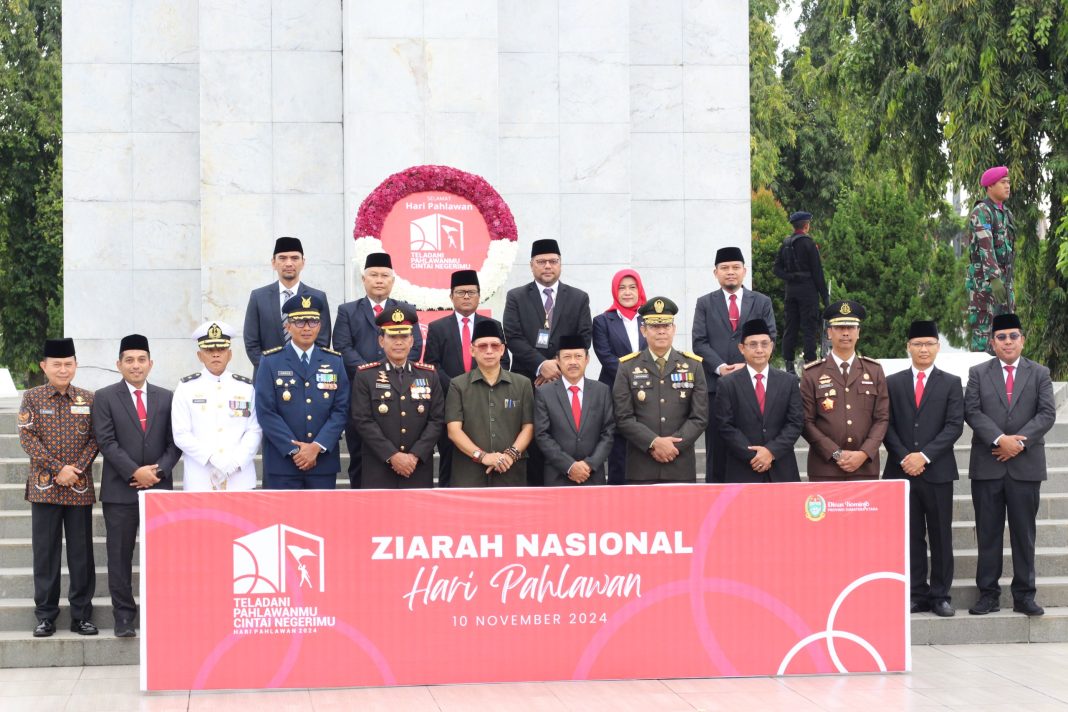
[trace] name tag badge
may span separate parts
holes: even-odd
[[[195,398],[191,401],[195,404],[205,404],[207,403],[207,399],[205,398]]]
[[[77,405],[71,405],[71,413],[79,415],[90,415],[90,406],[86,405],[79,406]]]
[[[39,414],[44,415],[53,415],[55,410],[51,409],[43,409],[43,408],[39,410]]]
[[[544,328],[538,331],[536,343],[536,348],[545,349],[549,347],[549,330]]]
[[[276,375],[281,376],[294,376],[293,371],[289,370],[280,370],[276,372]]]

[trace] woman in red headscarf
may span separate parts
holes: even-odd
[[[611,388],[615,381],[620,357],[647,348],[646,340],[640,333],[637,310],[647,299],[639,273],[631,269],[623,269],[616,273],[612,280],[612,291],[613,303],[606,311],[593,319],[592,330],[592,341],[593,349],[601,365],[601,371],[598,380]],[[617,433],[608,464],[608,484],[623,484],[626,458],[626,439]]]

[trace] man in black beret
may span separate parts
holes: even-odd
[[[776,258],[773,268],[774,274],[785,282],[785,322],[783,340],[783,355],[787,371],[795,371],[794,357],[799,330],[802,334],[804,363],[810,363],[818,357],[816,349],[820,328],[820,300],[824,306],[829,305],[829,296],[818,247],[809,234],[812,216],[809,212],[799,211],[790,215],[789,220],[794,228],[794,233],[785,238]]]
[[[886,380],[890,403],[890,421],[884,444],[888,453],[883,479],[909,479],[909,525],[911,613],[930,611],[941,617],[954,616],[950,593],[954,568],[952,538],[953,483],[959,476],[953,449],[963,430],[964,412],[961,378],[937,368],[934,364],[939,351],[939,335],[934,321],[913,321],[908,331],[906,346],[911,362],[910,368],[890,375]],[[931,566],[929,582],[927,562],[928,540],[930,547]]]
[[[1003,314],[993,317],[991,331],[995,357],[970,369],[964,400],[965,421],[973,430],[969,466],[978,548],[976,579],[980,599],[968,611],[975,616],[1000,610],[1004,525],[1008,517],[1013,568],[1011,587],[1014,611],[1030,616],[1041,616],[1045,610],[1035,602],[1035,561],[1036,520],[1040,499],[1040,485],[1047,477],[1044,436],[1053,426],[1057,415],[1049,369],[1022,356],[1025,338],[1020,320],[1015,314]]]
[[[530,266],[534,280],[530,283],[510,290],[507,295],[503,323],[513,361],[512,367],[515,372],[523,375],[536,386],[559,379],[561,375],[558,362],[554,358],[559,348],[559,338],[568,334],[581,336],[589,346],[592,333],[592,321],[588,293],[560,282],[562,259],[559,245],[555,239],[538,239],[532,244]],[[535,445],[531,450],[531,460],[528,470],[529,484],[543,485],[543,460],[540,452]]]
[[[301,241],[297,238],[284,236],[276,239],[271,264],[272,269],[278,274],[278,280],[252,291],[248,302],[242,335],[247,355],[254,368],[258,367],[263,351],[284,345],[290,338],[285,326],[285,316],[281,311],[282,305],[292,297],[314,295],[322,301],[327,318],[319,334],[317,343],[321,346],[329,346],[331,339],[328,301],[325,293],[301,282],[300,275],[306,264]]]
[[[477,312],[480,301],[480,284],[477,272],[473,270],[460,270],[452,273],[451,278],[450,299],[454,307],[453,311],[429,324],[423,361],[436,367],[443,391],[447,393],[451,379],[469,372],[475,365],[471,345],[471,339],[474,326],[483,321],[492,319]],[[454,448],[446,430],[439,439],[438,486],[443,487],[449,486],[452,458]],[[500,363],[503,369],[509,370],[511,361],[506,349]]]
[[[743,285],[746,274],[743,252],[737,247],[723,247],[716,252],[714,275],[721,288],[698,298],[692,329],[692,341],[694,352],[702,358],[707,382],[709,403],[713,403],[720,378],[745,367],[744,358],[738,347],[741,343],[742,325],[751,320],[761,320],[768,325],[771,341],[775,340],[775,320],[771,299],[762,293],[745,289]],[[725,453],[719,430],[714,418],[710,418],[705,435],[705,481],[712,483],[724,483]]]
[[[95,635],[98,631],[92,620],[92,601],[96,584],[92,528],[92,505],[96,501],[91,466],[99,452],[90,421],[94,393],[71,385],[78,367],[73,339],[46,339],[40,366],[48,382],[24,392],[17,420],[20,444],[30,459],[30,472],[25,489],[25,499],[30,502],[35,614],[37,622],[33,637],[49,637],[55,632],[55,620],[58,616],[63,542],[65,533],[69,583],[71,630],[81,635]]]
[[[334,348],[341,353],[348,380],[352,382],[359,367],[368,363],[381,361],[384,357],[384,352],[379,342],[379,329],[376,323],[378,316],[399,306],[414,310],[415,306],[390,297],[395,281],[395,276],[390,255],[384,252],[370,254],[366,257],[363,271],[361,275],[365,296],[339,305],[333,333]],[[359,432],[350,420],[345,431],[349,457],[348,476],[351,489],[359,489],[361,484],[362,461]],[[422,353],[423,341],[421,331],[416,329],[413,335],[413,342],[409,355],[410,361],[419,361]]]
[[[584,377],[589,360],[588,346],[580,335],[561,336],[556,357],[563,377],[535,389],[535,439],[545,457],[545,486],[595,485],[608,483],[606,463],[614,443],[615,425],[611,390],[606,384]]]
[[[131,334],[121,340],[117,365],[123,380],[96,391],[92,414],[92,424],[103,459],[101,499],[106,530],[109,587],[112,601],[116,637],[134,637],[138,611],[132,588],[132,562],[139,526],[138,491],[150,489],[173,489],[173,472],[182,453],[173,440],[171,421],[172,391],[146,382],[153,366],[147,338],[139,334]]]

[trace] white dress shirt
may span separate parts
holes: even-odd
[[[620,317],[625,328],[630,345],[631,352],[636,352],[640,350],[639,342],[639,320],[636,313],[634,318],[629,319],[618,310],[617,313]]]

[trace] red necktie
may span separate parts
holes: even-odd
[[[1007,402],[1011,404],[1014,386],[1014,378],[1013,376],[1014,366],[1003,366],[1007,373],[1006,386]]]
[[[377,317],[382,313],[383,309],[382,305],[377,304],[373,306],[373,311],[376,317]]]
[[[465,372],[469,372],[471,367],[471,332],[469,324],[470,319],[467,317],[462,317],[461,339],[462,345],[462,358]]]
[[[581,406],[578,395],[579,391],[579,387],[574,385],[569,387],[571,394],[571,404],[572,412],[577,432],[580,428],[581,420]]]
[[[920,405],[924,391],[924,383],[925,373],[920,371],[917,375],[917,379],[915,389],[915,400],[917,409]]]
[[[134,391],[136,402],[136,408],[141,427],[143,431],[147,430],[147,412],[142,397],[142,392],[139,388]]]
[[[736,331],[740,317],[739,309],[737,305],[737,295],[731,294],[729,297],[729,308],[728,310],[732,331]]]
[[[763,414],[765,409],[765,389],[762,382],[764,377],[763,374],[756,374],[755,377],[756,381],[755,392],[757,401],[761,414]]]

